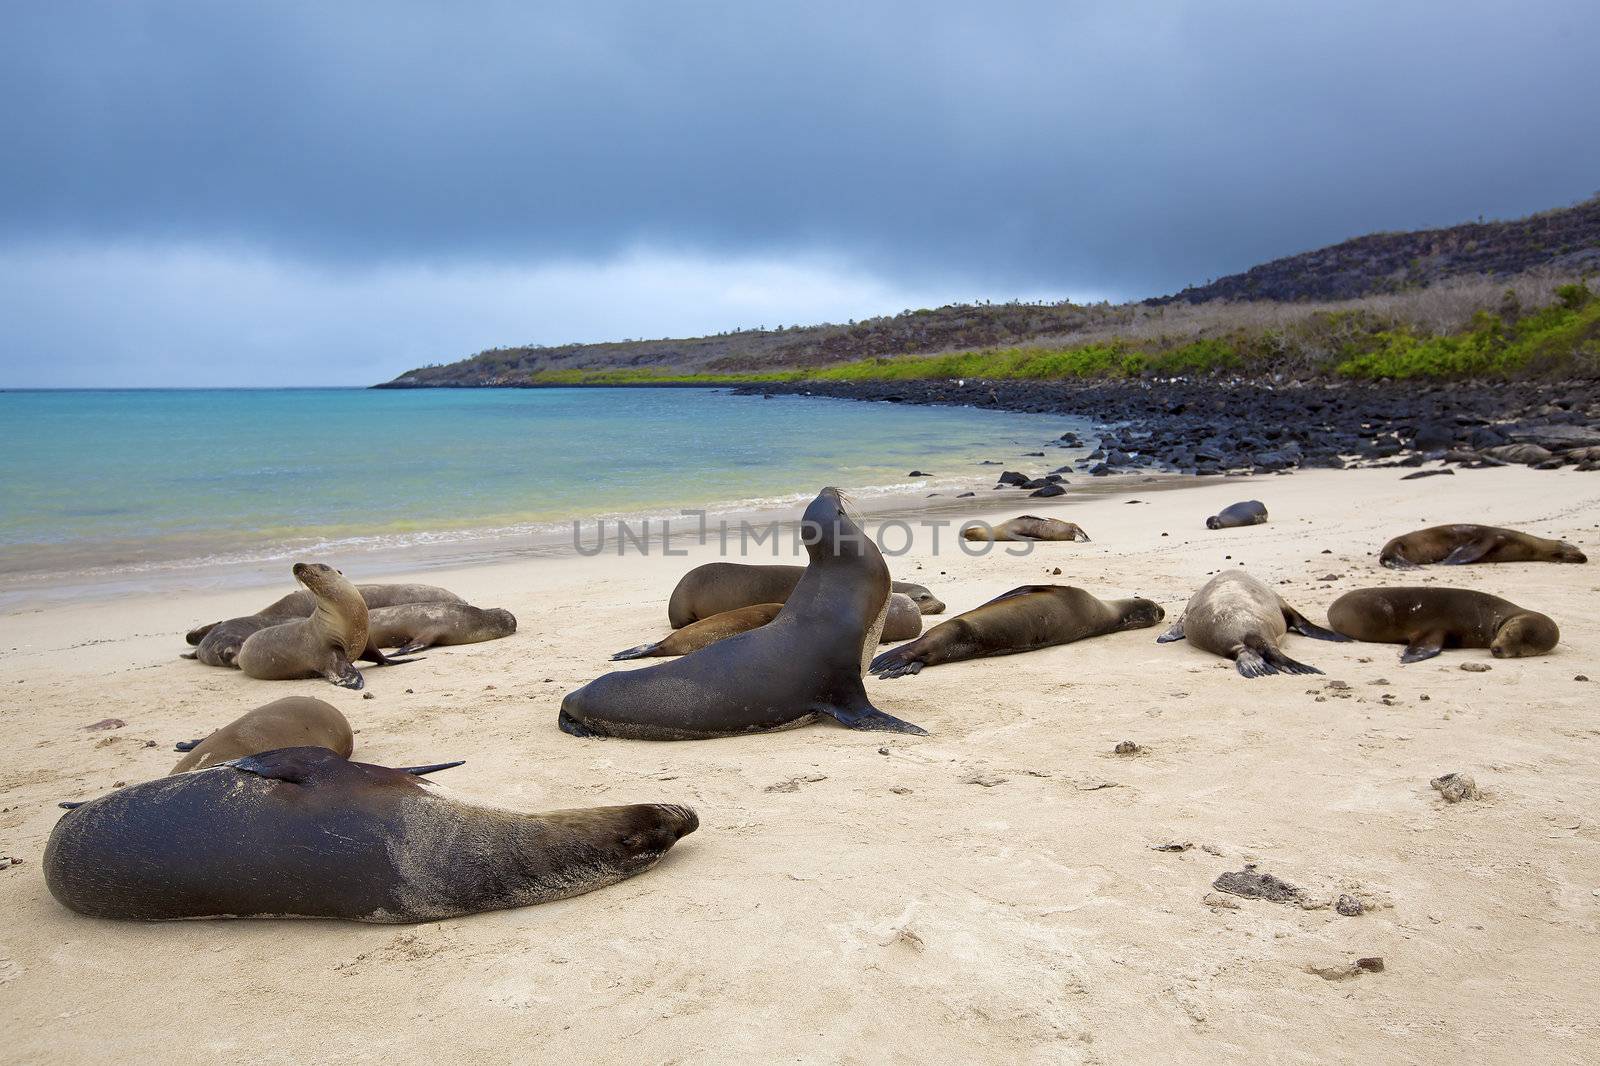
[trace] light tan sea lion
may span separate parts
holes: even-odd
[[[354,740],[349,722],[339,710],[323,700],[304,696],[290,696],[258,707],[187,747],[187,754],[168,773],[176,774],[220,764],[229,760],[281,748],[315,746],[326,748],[347,759],[352,754]]]
[[[671,595],[668,608],[669,623],[674,630],[716,614],[758,604],[785,602],[807,568],[782,564],[765,565],[713,562],[693,568],[679,582]],[[925,586],[908,582],[892,581],[891,591],[908,595],[917,605],[922,614],[939,614],[946,608]]]
[[[1260,581],[1241,571],[1225,571],[1209,581],[1190,598],[1183,617],[1157,640],[1162,643],[1184,639],[1206,651],[1233,660],[1239,673],[1249,679],[1277,673],[1298,674],[1322,673],[1319,669],[1286,657],[1277,644],[1289,630],[1318,639],[1336,641],[1349,639],[1312,623]]]
[[[355,585],[369,609],[412,603],[465,603],[462,598],[449,590],[424,584],[406,583],[375,584],[365,583]],[[254,617],[271,620],[256,628],[311,616],[315,607],[316,598],[304,590],[298,590],[284,596],[249,616],[243,616],[235,621]],[[197,627],[186,634],[186,642],[192,646],[199,646],[213,628],[224,623],[215,622]]]
[[[432,603],[409,603],[368,610],[368,645],[379,648],[395,648],[394,654],[406,655],[431,647],[475,643],[503,638],[517,631],[517,620],[512,613],[503,609],[482,609],[463,603],[436,602]]]
[[[1014,518],[992,527],[985,525],[969,526],[963,530],[963,538],[970,541],[1010,542],[1015,541],[1076,541],[1087,542],[1091,539],[1077,524],[1038,516],[1025,515]]]
[[[1155,625],[1165,617],[1165,611],[1151,600],[1136,598],[1104,602],[1081,588],[1058,585],[1034,585],[1015,588],[972,610],[943,622],[918,639],[877,656],[868,668],[882,679],[916,674],[926,666],[1040,649],[1104,634]]]
[[[1489,648],[1496,658],[1542,655],[1552,650],[1560,639],[1559,627],[1548,616],[1522,608],[1509,601],[1473,590],[1431,587],[1358,588],[1340,597],[1329,607],[1329,625],[1346,636],[1360,641],[1407,644],[1399,660],[1407,664],[1433,657],[1444,647]]]
[[[353,663],[368,646],[368,610],[358,590],[335,569],[322,563],[297,563],[292,573],[316,596],[316,608],[309,618],[267,627],[247,637],[239,652],[236,665],[248,676],[265,680],[282,680],[322,677],[341,687],[360,689],[365,682]]]
[[[52,832],[42,860],[46,884],[60,904],[91,917],[140,920],[299,916],[383,923],[424,922],[563,899],[618,882],[652,868],[677,841],[697,828],[699,819],[689,808],[658,803],[527,814],[473,804],[403,770],[349,761],[323,747],[298,747],[271,751],[121,789],[65,813]]]
[[[610,656],[612,662],[646,657],[668,657],[689,654],[727,637],[758,628],[776,617],[783,605],[774,603],[758,605],[720,613],[675,630],[660,641],[627,649]],[[886,643],[910,639],[922,632],[922,615],[912,598],[902,593],[891,593],[888,611],[879,643]]]
[[[1394,538],[1385,544],[1379,555],[1380,564],[1393,569],[1405,569],[1434,564],[1455,565],[1479,563],[1532,562],[1587,563],[1586,555],[1574,545],[1564,541],[1541,538],[1511,529],[1473,524],[1453,524],[1422,529]]]

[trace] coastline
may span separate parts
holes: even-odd
[[[1072,1060],[1135,1061],[1233,1054],[1289,1061],[1389,1057],[1398,1033],[1419,1060],[1532,1052],[1552,1061],[1583,1061],[1596,1038],[1586,1007],[1600,992],[1591,943],[1600,933],[1600,743],[1592,724],[1600,641],[1594,565],[1506,564],[1398,574],[1377,567],[1374,554],[1386,537],[1421,524],[1463,519],[1514,525],[1600,549],[1600,482],[1581,473],[1505,467],[1403,483],[1401,469],[1308,471],[1280,477],[1092,481],[1082,494],[1041,501],[991,491],[974,505],[994,519],[1032,510],[1082,523],[1093,543],[1037,545],[1030,554],[932,552],[926,542],[889,563],[897,577],[926,583],[958,613],[1020,583],[1071,582],[1104,597],[1150,595],[1174,618],[1208,573],[1243,564],[1319,623],[1334,597],[1357,586],[1441,582],[1506,596],[1558,618],[1563,641],[1549,657],[1495,661],[1479,649],[1402,667],[1394,646],[1287,640],[1325,675],[1245,681],[1221,660],[1139,629],[1033,653],[930,668],[914,678],[867,682],[874,703],[931,731],[927,738],[855,733],[823,724],[771,735],[676,743],[577,740],[555,727],[561,696],[612,667],[610,652],[666,632],[665,600],[680,574],[720,553],[540,558],[421,572],[417,576],[518,615],[519,632],[500,642],[430,650],[421,662],[368,671],[364,693],[312,681],[267,683],[176,658],[189,625],[259,607],[265,590],[233,588],[45,606],[9,617],[0,757],[0,840],[23,863],[0,871],[0,968],[12,1056],[192,1060],[268,1053],[310,1028],[323,1056],[832,1059],[891,1042],[908,1058],[1031,1059],[1053,1048]],[[166,773],[174,740],[198,735],[268,700],[299,693],[335,702],[358,729],[356,758],[391,765],[466,758],[442,785],[518,810],[661,801],[695,806],[703,826],[648,874],[584,896],[537,907],[399,928],[304,920],[128,924],[82,919],[49,898],[39,868],[57,803]],[[1211,881],[1250,862],[1305,889],[1311,909],[1219,895]],[[1208,532],[1203,516],[1250,496],[1268,502],[1268,525]],[[1487,799],[1446,806],[1427,781],[1452,770],[1473,774]],[[1386,971],[1337,981],[1316,974],[1382,956]],[[1349,918],[1322,904],[1342,894],[1362,901],[1366,913]],[[603,1011],[606,1025],[550,1024]],[[1518,1009],[1482,1011],[1489,990]],[[230,1024],[214,1026],[218,998],[230,1005]],[[425,1024],[393,1025],[397,1009]]]

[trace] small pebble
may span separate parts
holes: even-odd
[[[1469,672],[1487,672],[1492,669],[1491,665],[1487,663],[1476,661],[1468,661],[1460,664],[1460,669]]]
[[[1137,753],[1141,750],[1140,746],[1136,743],[1130,740],[1124,740],[1115,745],[1113,750],[1115,754],[1122,755],[1128,755]]]
[[[1574,681],[1585,682],[1589,680],[1587,675],[1579,674],[1574,676]]]
[[[368,691],[370,692],[364,692],[362,696],[363,699],[368,700],[375,699],[375,693]]]
[[[1335,905],[1335,909],[1338,914],[1345,916],[1358,916],[1362,914],[1365,908],[1360,901],[1348,895],[1341,895]]]
[[[1455,803],[1470,799],[1481,799],[1481,792],[1471,776],[1464,773],[1448,773],[1432,780],[1429,785],[1439,792],[1447,803]]]

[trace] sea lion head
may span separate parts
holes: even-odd
[[[1128,602],[1129,606],[1125,613],[1125,628],[1141,628],[1153,626],[1165,619],[1165,610],[1157,603],[1148,599],[1136,598]]]
[[[825,487],[807,507],[801,519],[800,536],[812,561],[827,558],[860,558],[866,555],[870,540],[856,523],[848,510],[849,499],[835,487]]]
[[[1221,522],[1219,516],[1214,515],[1206,518],[1206,526],[1208,529],[1215,530],[1222,528]]]
[[[911,598],[916,604],[920,613],[924,615],[935,615],[943,612],[946,608],[945,603],[941,601],[927,588],[918,584],[906,582],[898,582],[899,587],[895,590]]]
[[[346,583],[341,572],[329,565],[318,563],[296,563],[292,568],[293,576],[309,590],[318,595],[329,595],[336,591],[341,583]]]
[[[1558,541],[1555,556],[1555,561],[1563,563],[1571,563],[1582,564],[1587,562],[1587,556],[1576,546],[1566,541]]]
[[[1544,654],[1550,651],[1559,641],[1559,629],[1556,623],[1546,615],[1531,611],[1524,611],[1508,618],[1499,626],[1490,645],[1491,653],[1498,658],[1520,657]]]
[[[508,610],[501,608],[484,609],[483,615],[498,628],[504,629],[508,632],[515,632],[517,625],[517,621],[514,615]]]
[[[582,842],[582,847],[589,851],[584,864],[609,873],[617,880],[642,872],[657,863],[672,846],[699,827],[698,817],[691,808],[669,804],[639,804],[552,812],[538,817],[571,832],[568,840]],[[613,877],[601,877],[606,882]]]

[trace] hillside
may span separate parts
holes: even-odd
[[[704,376],[721,377],[792,376],[849,363],[870,365],[900,357],[989,352],[1019,348],[1134,350],[1160,353],[1199,342],[1227,341],[1230,349],[1273,344],[1308,332],[1326,341],[1326,316],[1342,316],[1350,331],[1368,335],[1397,330],[1439,338],[1480,326],[1474,315],[1506,313],[1506,279],[1519,279],[1510,316],[1549,304],[1557,284],[1600,271],[1600,196],[1577,205],[1512,221],[1465,224],[1445,229],[1371,235],[1268,263],[1176,294],[1127,305],[1005,304],[951,305],[855,322],[769,330],[743,330],[706,337],[491,349],[457,362],[414,369],[379,387],[494,387],[579,381],[616,382]],[[1288,352],[1302,363],[1321,363],[1331,352]]]

